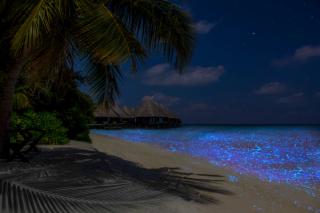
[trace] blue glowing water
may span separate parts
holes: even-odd
[[[243,174],[255,175],[261,179],[274,182],[284,182],[307,187],[319,185],[320,181],[320,127],[286,127],[266,126],[262,127],[224,126],[187,126],[178,129],[156,130],[143,130],[139,129],[129,130],[93,130],[93,132],[117,137],[134,142],[155,143],[168,150],[175,152],[187,153],[193,156],[205,158],[215,165],[231,168],[237,172]]]

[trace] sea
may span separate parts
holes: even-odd
[[[286,183],[310,189],[310,193],[314,193],[312,187],[320,185],[320,126],[231,126],[201,125],[187,125],[179,128],[155,130],[145,129],[98,130],[92,130],[93,133],[112,136],[126,140],[135,143],[141,143],[156,144],[167,150],[174,152],[185,153],[189,155],[202,158],[207,160],[216,166],[229,168],[239,174],[251,175],[255,176],[264,181],[280,183]]]

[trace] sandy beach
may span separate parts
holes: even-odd
[[[178,167],[184,172],[212,174],[225,176],[225,181],[219,183],[219,187],[233,192],[233,195],[223,195],[217,194],[213,196],[219,200],[219,204],[204,205],[186,201],[179,198],[173,198],[169,201],[161,204],[161,208],[155,208],[150,212],[200,212],[207,213],[212,212],[229,213],[234,212],[247,213],[256,212],[279,213],[286,212],[291,213],[314,212],[319,212],[320,207],[319,194],[312,196],[301,189],[284,184],[277,184],[262,181],[254,177],[237,174],[227,169],[216,167],[204,160],[195,158],[182,154],[168,152],[154,145],[139,143],[133,143],[112,137],[99,135],[95,134],[91,134],[92,141],[92,145],[75,142],[71,142],[69,146],[81,148],[93,148],[106,154],[116,156],[126,160],[135,162],[146,168]]]

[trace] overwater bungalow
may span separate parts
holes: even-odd
[[[134,109],[131,109],[127,107],[122,107],[118,105],[115,105],[113,108],[114,111],[119,115],[120,121],[120,126],[124,128],[127,128],[134,127]]]
[[[96,120],[96,124],[93,125],[94,128],[150,128],[168,128],[177,127],[181,125],[181,120],[172,112],[169,109],[153,100],[152,98],[147,98],[149,99],[145,99],[137,109],[126,107],[122,107],[117,105],[107,110],[102,107],[98,107],[95,113]]]
[[[179,127],[181,125],[181,121],[179,117],[173,112],[168,109],[168,108],[163,105],[159,104],[159,105],[162,109],[165,114],[168,118],[167,122],[169,123],[167,125],[170,127]]]
[[[122,109],[124,113],[123,121],[128,124],[126,125],[129,127],[135,127],[135,110],[134,108],[130,108],[126,106],[125,105]]]
[[[168,117],[159,104],[155,102],[152,98],[148,98],[147,100],[146,98],[138,108],[136,112],[135,118],[136,124],[137,127],[148,128],[162,128],[167,127],[168,121]]]
[[[104,105],[103,107],[102,105],[97,107],[94,113],[95,119],[95,124],[92,125],[93,128],[119,128],[119,124],[121,123],[121,118],[114,108],[109,108],[107,109]]]

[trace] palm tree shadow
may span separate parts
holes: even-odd
[[[0,209],[13,213],[24,212],[24,206],[29,208],[29,212],[39,212],[42,208],[51,213],[62,212],[72,213],[81,212],[127,212],[135,208],[146,208],[151,205],[157,206],[166,199],[176,196],[188,201],[193,201],[202,204],[216,204],[220,201],[214,197],[218,194],[233,195],[230,191],[224,189],[219,185],[224,181],[224,177],[219,175],[187,173],[175,168],[166,167],[154,169],[145,168],[133,162],[92,150],[86,150],[71,148],[61,148],[50,150],[46,149],[34,156],[30,163],[13,162],[9,163],[0,163]]]
[[[220,187],[218,184],[224,181],[223,176],[215,175],[203,174],[187,173],[181,172],[179,168],[164,167],[156,169],[147,169],[140,166],[134,163],[112,156],[107,156],[109,161],[112,168],[116,168],[117,170],[122,176],[131,178],[135,180],[146,184],[150,187],[159,190],[165,189],[167,192],[180,197],[184,199],[189,201],[193,201],[204,204],[215,203],[219,203],[219,200],[216,199],[213,194],[218,194],[231,195],[231,192]],[[119,169],[119,164],[121,166]]]
[[[218,175],[189,173],[183,172],[178,168],[165,167],[154,169],[145,168],[138,164],[118,157],[105,154],[100,152],[67,148],[69,149],[64,149],[47,152],[43,155],[35,159],[35,161],[39,161],[48,165],[55,166],[63,165],[64,170],[69,171],[63,175],[67,176],[71,173],[75,174],[80,173],[84,177],[93,177],[98,182],[102,179],[107,177],[120,178],[144,185],[152,189],[165,192],[182,198],[189,201],[194,201],[202,204],[219,203],[219,201],[214,196],[214,194],[232,195],[233,193],[218,186],[225,180],[224,176]]]

